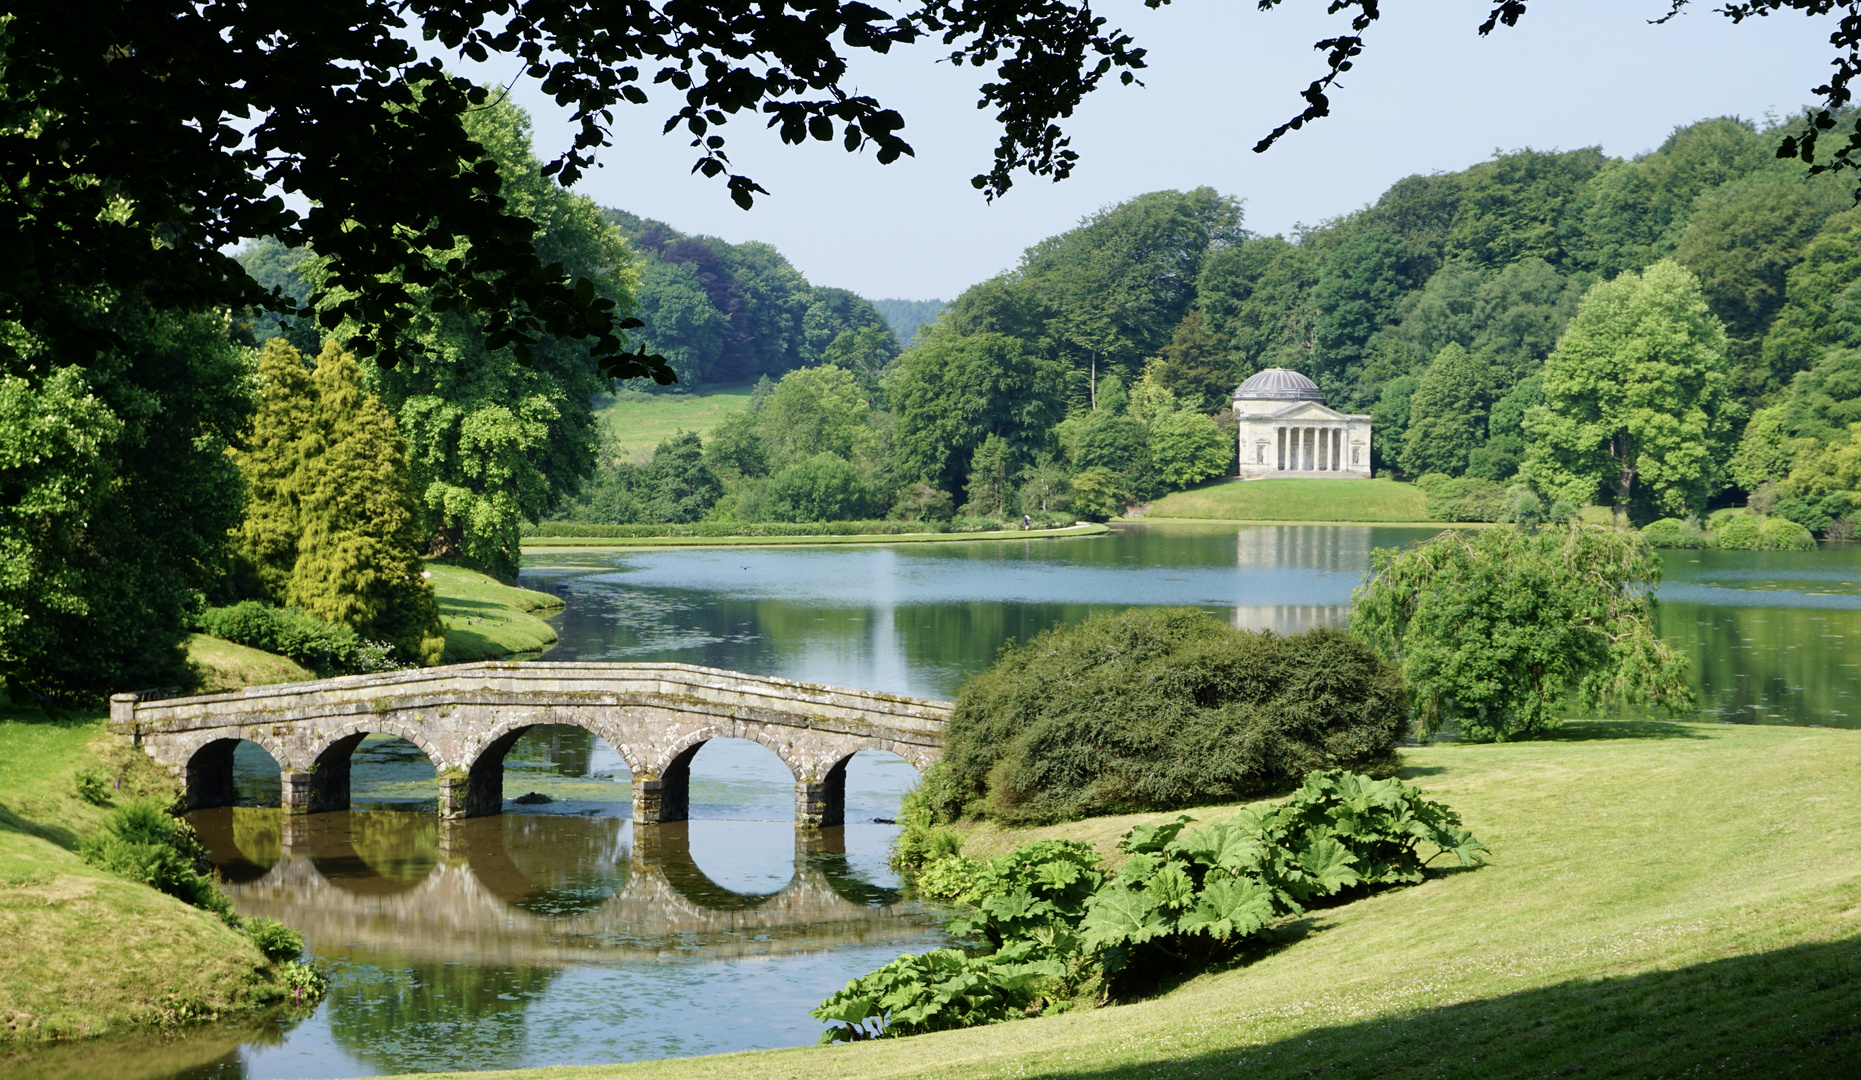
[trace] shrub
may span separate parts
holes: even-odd
[[[84,769],[75,774],[73,778],[74,791],[83,800],[94,805],[103,806],[110,802],[114,786],[110,778],[98,769]]]
[[[1817,549],[1816,542],[1809,529],[1794,521],[1780,517],[1770,517],[1760,521],[1758,541],[1761,550],[1797,551]]]
[[[1662,518],[1641,528],[1641,535],[1651,546],[1665,548],[1690,549],[1712,548],[1718,545],[1714,534],[1702,528],[1697,519]]]
[[[792,465],[771,477],[768,487],[766,511],[773,520],[789,522],[821,522],[856,519],[864,517],[874,500],[855,466],[831,452],[823,452]]]
[[[103,834],[81,845],[80,854],[92,865],[142,882],[198,908],[231,918],[230,904],[211,878],[199,872],[206,856],[190,826],[151,800],[135,800],[116,806],[105,819]]]
[[[1759,550],[1762,543],[1760,524],[1761,519],[1752,514],[1738,513],[1720,519],[1714,530],[1718,546],[1729,550]]]
[[[1293,637],[1238,631],[1193,609],[1136,609],[1045,632],[1024,646],[1006,649],[993,667],[966,683],[946,730],[947,781],[934,792],[936,821],[976,812],[1010,823],[1040,823],[1098,814],[1178,808],[1286,790],[1312,768],[1381,768],[1389,761],[1406,719],[1407,703],[1395,668],[1345,632],[1323,629]]]
[[[897,870],[915,869],[935,860],[957,855],[961,848],[961,837],[953,830],[936,824],[936,807],[954,802],[960,806],[961,797],[955,788],[953,774],[944,762],[938,761],[925,770],[916,786],[903,797],[900,808],[901,831],[893,842],[891,864]]]
[[[1191,828],[1196,820],[1186,815],[1169,824],[1137,826],[1125,834],[1118,847],[1132,856],[1110,882],[1089,899],[1080,929],[1083,946],[1100,954],[1102,973],[1127,988],[1194,971],[1230,956],[1279,915],[1300,914],[1308,904],[1352,890],[1420,882],[1425,864],[1417,848],[1425,842],[1437,849],[1429,860],[1450,853],[1464,866],[1479,865],[1486,848],[1461,827],[1459,817],[1443,805],[1424,799],[1419,789],[1393,779],[1377,780],[1341,771],[1313,773],[1290,799],[1276,806],[1251,807],[1223,824]]]
[[[950,924],[952,934],[979,938],[976,956],[949,949],[901,959],[850,983],[811,1013],[833,1024],[821,1037],[822,1043],[884,1037],[992,1023],[1066,1008],[1088,978],[1099,977],[1108,993],[1146,989],[1232,957],[1275,919],[1376,888],[1415,883],[1433,859],[1450,854],[1463,866],[1479,866],[1487,849],[1462,827],[1458,816],[1410,785],[1336,770],[1309,774],[1294,796],[1275,806],[1250,807],[1222,824],[1196,827],[1192,817],[1129,829],[1118,846],[1131,858],[1109,879],[1091,847],[1074,841],[1037,841],[985,864],[955,856],[932,860],[916,878],[920,893],[972,907]]]
[[[1498,522],[1505,518],[1511,500],[1505,487],[1495,482],[1473,477],[1439,480],[1425,489],[1427,511],[1434,520],[1454,522]]]
[[[1654,633],[1651,595],[1661,579],[1662,562],[1639,535],[1595,527],[1563,526],[1529,535],[1514,529],[1449,530],[1405,549],[1375,549],[1370,582],[1354,591],[1351,626],[1400,667],[1414,702],[1418,732],[1424,736],[1453,721],[1472,740],[1504,740],[1555,727],[1566,704],[1595,709],[1610,701],[1661,704],[1677,710],[1691,707],[1693,694],[1684,677],[1688,661]]]
[[[196,620],[197,630],[239,644],[288,657],[324,676],[397,670],[402,667],[393,645],[361,639],[351,627],[325,621],[294,607],[280,608],[258,600],[246,600],[230,606],[205,609]]]
[[[272,919],[255,918],[244,921],[243,932],[270,962],[279,963],[296,960],[303,954],[304,944],[301,934]]]

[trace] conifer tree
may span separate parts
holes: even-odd
[[[239,583],[241,592],[255,592],[274,601],[281,600],[297,557],[300,529],[296,483],[301,461],[301,445],[315,412],[315,390],[301,352],[280,337],[268,340],[259,358],[256,414],[246,450],[234,454],[248,487],[245,514],[234,536],[242,574],[252,578]]]
[[[407,482],[406,444],[379,398],[365,390],[356,358],[331,344],[325,346],[311,378],[316,390],[316,416],[302,444],[302,468],[298,485],[300,521],[299,553],[286,590],[287,601],[319,617],[351,626],[365,639],[389,641],[407,657],[426,665],[437,662],[445,644],[432,588],[423,575],[419,553],[424,539],[415,498]]]
[[[1467,352],[1460,344],[1451,342],[1442,348],[1424,372],[1409,404],[1409,421],[1400,457],[1404,471],[1412,475],[1438,472],[1456,476],[1466,471],[1469,454],[1478,447],[1486,427],[1485,397],[1489,389],[1490,375],[1482,359]]]

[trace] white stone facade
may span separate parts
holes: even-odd
[[[1299,373],[1275,367],[1252,376],[1236,390],[1233,404],[1238,423],[1239,476],[1243,479],[1278,477],[1325,478],[1370,478],[1371,416],[1362,414],[1346,414],[1325,406],[1320,388]]]

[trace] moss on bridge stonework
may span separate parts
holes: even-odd
[[[255,688],[237,693],[142,702],[123,694],[113,701],[113,730],[133,736],[188,784],[190,806],[220,805],[231,799],[231,748],[239,740],[253,741],[279,762],[284,804],[295,812],[346,808],[349,754],[362,737],[373,732],[406,738],[435,765],[443,814],[474,817],[501,812],[502,756],[520,731],[541,724],[571,724],[592,731],[621,753],[635,777],[635,814],[640,821],[681,820],[688,806],[686,761],[704,741],[719,737],[753,739],[775,752],[796,777],[799,826],[836,825],[844,815],[844,760],[862,749],[888,750],[923,768],[940,753],[949,704],[676,664],[530,664],[508,661]]]

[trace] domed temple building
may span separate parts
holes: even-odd
[[[1370,478],[1371,415],[1341,413],[1325,405],[1322,390],[1308,378],[1290,369],[1271,368],[1252,375],[1234,393],[1233,408],[1239,423],[1239,475],[1243,480],[1272,477],[1339,478]]]

